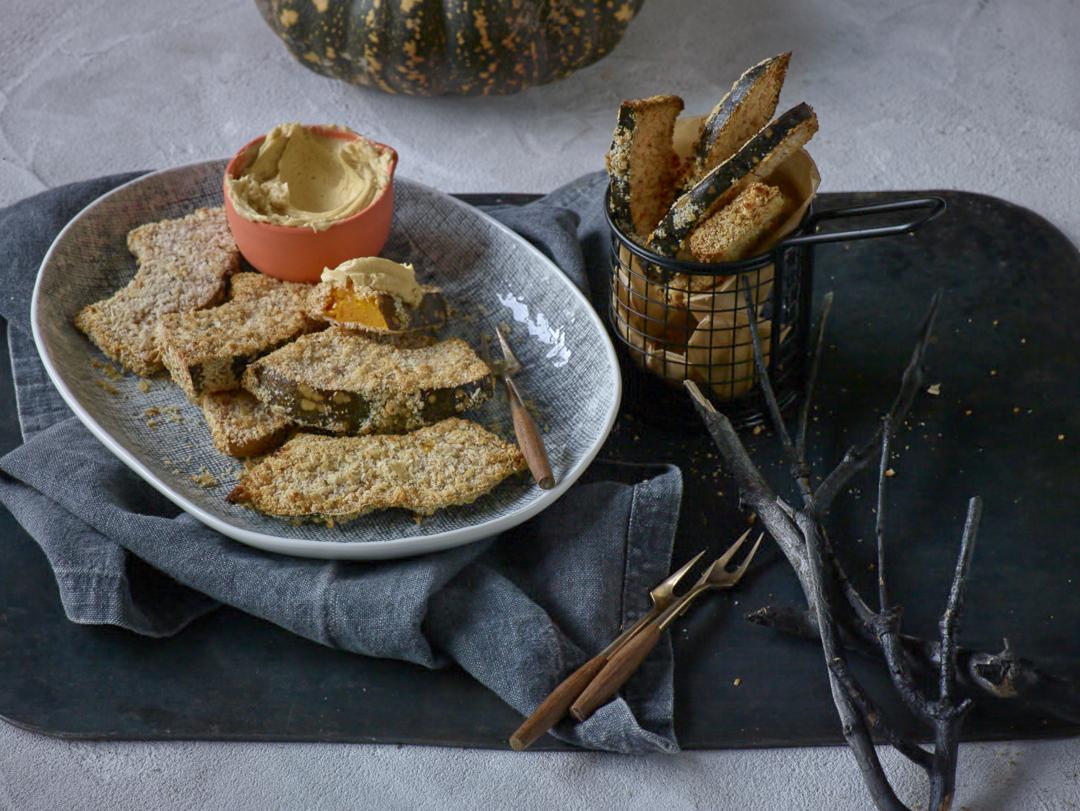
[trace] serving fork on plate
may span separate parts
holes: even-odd
[[[489,363],[496,376],[503,379],[506,386],[516,438],[534,479],[540,488],[546,490],[554,487],[555,480],[540,432],[532,416],[525,405],[518,388],[513,378],[523,367],[513,352],[502,324],[495,329],[503,359]]]
[[[511,748],[517,751],[524,750],[550,729],[569,712],[578,721],[584,720],[614,695],[636,670],[656,644],[664,630],[678,617],[682,615],[701,594],[708,590],[733,588],[741,580],[762,541],[763,532],[737,569],[728,572],[727,566],[750,534],[749,528],[719,557],[706,568],[696,582],[684,593],[676,595],[676,589],[706,552],[700,552],[649,592],[652,606],[644,615],[624,630],[602,650],[559,684],[513,734],[509,740]]]

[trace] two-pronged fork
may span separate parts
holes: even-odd
[[[653,607],[634,623],[623,631],[599,653],[579,668],[556,687],[534,712],[512,735],[509,742],[512,749],[519,751],[528,747],[566,715],[568,709],[590,682],[605,666],[610,656],[637,633],[640,629],[660,616],[676,599],[675,588],[705,553],[704,549],[649,592]]]
[[[511,748],[519,751],[526,748],[558,722],[568,711],[579,720],[584,720],[599,706],[613,696],[655,646],[661,634],[701,593],[714,588],[730,588],[736,585],[745,573],[762,540],[763,534],[737,569],[729,572],[726,567],[749,535],[749,529],[705,570],[696,583],[682,595],[675,595],[675,589],[704,554],[700,553],[650,591],[653,607],[601,651],[560,684],[510,738]]]
[[[726,568],[750,533],[748,529],[743,535],[705,570],[699,579],[686,593],[675,600],[656,617],[647,623],[612,655],[571,706],[570,712],[577,721],[584,721],[600,706],[607,702],[637,669],[657,643],[663,631],[678,617],[682,615],[699,595],[711,589],[728,589],[734,587],[742,578],[761,543],[764,533],[760,535],[742,563],[731,572]]]

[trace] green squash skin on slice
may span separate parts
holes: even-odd
[[[651,230],[674,195],[678,161],[672,142],[674,124],[683,107],[683,99],[672,95],[661,95],[643,99],[624,101],[620,107],[618,119],[610,147],[605,157],[610,183],[609,206],[613,221],[624,234],[640,242]]]
[[[216,358],[188,366],[174,364],[168,367],[175,380],[195,403],[204,394],[238,390],[242,387],[241,381],[247,367],[262,357],[292,342],[295,338],[291,337],[278,343],[261,349],[255,354]],[[184,385],[185,381],[190,386],[191,391]]]
[[[792,53],[787,52],[764,60],[744,72],[721,101],[710,113],[704,122],[701,135],[696,145],[693,165],[684,179],[684,191],[693,186],[692,181],[703,175],[714,147],[721,138],[730,138],[728,130],[733,127],[746,133],[732,149],[737,148],[769,121],[773,117]],[[762,94],[768,94],[762,117],[756,122],[751,120],[741,121],[745,107],[754,102]]]
[[[609,167],[610,188],[609,207],[613,222],[624,235],[634,235],[634,228],[630,202],[631,188],[629,160],[635,122],[634,110],[624,104],[620,108],[616,128],[611,147],[612,155],[618,147],[625,150],[625,156],[622,160],[627,164],[624,171],[612,171]]]
[[[455,416],[487,400],[493,395],[494,383],[491,375],[453,388],[424,389],[400,395],[385,403],[374,403],[355,392],[315,388],[278,373],[272,369],[256,365],[251,367],[245,381],[251,393],[268,405],[272,411],[299,425],[330,433],[351,435],[406,432]]]
[[[728,202],[737,193],[744,178],[756,171],[769,174],[761,168],[767,165],[772,169],[772,156],[786,153],[804,145],[816,130],[816,117],[812,108],[806,103],[801,103],[783,114],[764,127],[733,156],[710,171],[698,184],[678,198],[650,236],[649,247],[660,255],[674,256],[693,230],[717,209]]]
[[[388,306],[381,309],[392,332],[405,332],[438,328],[446,323],[448,316],[448,310],[445,298],[440,292],[431,291],[423,294],[420,301],[415,307],[407,308],[407,318],[404,322],[400,321],[397,307],[392,302],[388,302]]]

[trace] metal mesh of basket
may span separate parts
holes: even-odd
[[[627,237],[608,219],[611,246],[610,323],[627,356],[637,367],[681,393],[683,380],[692,380],[740,427],[763,420],[766,405],[758,389],[750,320],[756,324],[769,374],[781,409],[795,403],[802,387],[811,317],[814,244],[869,238],[911,232],[941,213],[946,205],[941,198],[928,197],[869,206],[816,212],[810,207],[798,229],[766,253],[736,262],[707,264],[660,256]],[[906,223],[827,233],[816,233],[821,221],[925,208],[924,215]]]

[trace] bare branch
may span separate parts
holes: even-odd
[[[833,699],[845,738],[854,755],[871,798],[880,809],[904,809],[884,772],[869,733],[873,730],[928,773],[932,810],[948,810],[954,793],[960,729],[971,699],[954,704],[953,693],[957,678],[956,629],[977,531],[981,502],[972,499],[953,582],[941,622],[936,654],[940,696],[932,703],[919,688],[914,674],[930,672],[933,647],[919,639],[911,643],[899,634],[900,610],[892,604],[887,581],[886,554],[887,484],[892,437],[908,413],[923,382],[923,363],[941,298],[935,294],[893,403],[868,443],[852,448],[814,491],[805,455],[806,435],[813,390],[820,365],[830,296],[821,320],[797,428],[797,441],[793,443],[773,390],[759,332],[753,297],[748,289],[742,289],[760,388],[802,498],[802,507],[794,508],[778,497],[753,462],[728,419],[716,411],[692,381],[685,384],[726,465],[739,486],[741,501],[755,509],[790,561],[807,598],[808,610],[800,615],[756,614],[755,621],[776,623],[805,636],[816,634],[824,656]],[[836,496],[855,474],[867,466],[880,442],[875,532],[878,569],[878,612],[872,611],[848,579],[820,520]],[[883,720],[879,708],[847,668],[844,643],[884,657],[893,687],[912,714],[934,730],[934,747],[930,753],[901,735]],[[1001,665],[1012,665],[1011,660],[1000,658]]]
[[[955,631],[962,605],[964,592],[969,572],[982,511],[982,501],[978,496],[970,499],[961,542],[961,546],[945,610],[940,621],[940,632],[941,636],[940,655],[939,702],[943,705],[950,705],[952,697],[952,687],[955,679],[956,657]]]
[[[929,773],[930,791],[928,806],[932,811],[947,811],[951,810],[955,789],[955,783],[958,758],[959,736],[962,718],[957,718],[947,721],[942,720],[935,723],[934,730],[934,743],[931,769]]]
[[[843,648],[838,642],[838,633],[831,610],[830,602],[822,578],[824,568],[816,522],[808,513],[796,512],[796,524],[804,539],[808,564],[807,571],[819,636],[830,676],[830,685],[844,735],[855,756],[865,783],[878,807],[884,809],[901,809],[906,808],[896,796],[884,773],[867,728],[867,719],[859,713],[851,696],[833,673],[836,666],[846,667]]]
[[[887,418],[894,431],[904,421],[916,396],[921,389],[924,377],[923,362],[940,303],[941,292],[937,291],[933,298],[908,365],[904,371],[899,391],[887,414]],[[861,446],[849,449],[839,464],[828,474],[815,490],[815,501],[820,514],[827,512],[833,500],[854,475],[865,468],[872,458],[880,439],[881,425],[870,439]]]
[[[693,381],[687,380],[684,384],[699,414],[702,418],[725,464],[727,471],[735,480],[739,488],[741,502],[757,514],[794,569],[801,583],[805,583],[806,561],[802,537],[782,502],[765,480],[750,458],[745,446],[727,417],[716,410]]]
[[[887,416],[882,420],[881,441],[881,454],[879,468],[875,525],[875,533],[877,548],[877,570],[879,605],[879,612],[883,615],[890,611],[891,605],[886,577],[885,532],[886,497],[892,427]]]
[[[1071,724],[1080,723],[1080,684],[1075,680],[1049,672],[1042,666],[1020,657],[1007,644],[1002,652],[992,653],[956,647],[956,673],[958,685],[968,697],[1020,702],[1040,713]],[[815,616],[807,608],[791,606],[766,606],[745,616],[749,622],[816,643],[819,639]],[[899,638],[906,657],[916,676],[937,675],[940,661],[940,648],[938,642],[901,634]],[[841,642],[846,649],[873,658],[882,657],[882,650],[861,637],[846,631],[844,626],[839,626]]]
[[[749,284],[742,289],[752,343],[753,353],[758,376],[758,383],[767,405],[774,428],[780,438],[789,463],[797,471],[796,478],[800,480],[808,476],[805,461],[798,456],[780,410],[769,376],[757,322],[757,315]]]
[[[847,668],[847,663],[839,658],[830,663],[830,669],[843,686],[866,720],[867,724],[895,749],[914,763],[929,771],[931,764],[931,755],[914,742],[904,738],[885,722],[880,710]]]
[[[930,722],[932,718],[930,703],[918,688],[901,645],[899,637],[900,611],[893,608],[889,595],[886,573],[885,537],[886,500],[892,430],[889,418],[887,415],[882,421],[881,432],[881,452],[877,488],[877,512],[875,520],[875,531],[877,551],[877,570],[879,605],[879,613],[876,619],[876,632],[895,688],[910,711],[924,721]]]
[[[798,458],[805,459],[808,426],[814,391],[824,351],[826,327],[833,303],[833,292],[829,291],[823,298],[821,314],[819,318],[818,329],[803,397],[797,421],[797,431],[795,443],[796,454]]]

